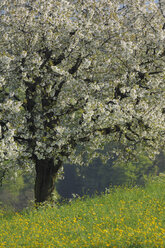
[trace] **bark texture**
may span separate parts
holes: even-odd
[[[54,159],[52,158],[53,159],[37,160],[36,161],[36,170],[35,189],[35,202],[38,203],[42,203],[42,202],[51,200],[53,191],[54,191],[56,176],[57,178],[57,173],[62,164],[63,163],[59,162],[56,164],[54,164]]]

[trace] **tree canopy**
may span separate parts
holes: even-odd
[[[87,150],[91,158],[96,156],[99,149],[107,142],[120,142],[125,153],[134,153],[136,146],[145,146],[145,150],[151,154],[156,153],[160,148],[164,148],[165,138],[165,42],[165,7],[162,0],[158,2],[139,0],[90,0],[77,0],[73,1],[61,0],[1,0],[0,5],[0,122],[1,129],[0,146],[0,161],[4,168],[16,167],[20,166],[30,170],[35,164],[36,168],[42,167],[39,161],[50,164],[52,160],[55,165],[52,173],[56,174],[63,162],[69,160],[76,163],[81,161],[82,154]],[[76,151],[79,145],[79,152]]]

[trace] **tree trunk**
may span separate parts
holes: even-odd
[[[56,177],[57,175],[57,173],[62,164],[60,160],[55,166],[54,161],[54,159],[52,158],[50,159],[38,160],[37,158],[35,166],[36,170],[35,189],[34,188],[35,194],[35,202],[38,203],[42,203],[42,202],[51,200],[53,191],[54,191]]]

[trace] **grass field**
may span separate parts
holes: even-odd
[[[33,248],[33,247],[48,248],[59,248],[57,247],[68,248],[90,247],[97,248],[105,247],[118,248],[165,248],[165,182],[163,175],[156,180],[152,181],[144,188],[140,188],[136,187],[132,188],[118,188],[109,190],[109,193],[91,198],[77,199],[68,204],[54,207],[49,206],[41,207],[37,210],[33,209],[19,213],[7,214],[1,210],[0,215],[0,247]]]

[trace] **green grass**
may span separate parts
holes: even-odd
[[[33,248],[33,247],[48,248],[59,248],[57,247],[68,248],[90,247],[97,248],[105,247],[122,248],[165,248],[165,186],[164,188],[165,181],[163,175],[159,180],[155,180],[151,182],[144,188],[118,188],[110,190],[109,194],[83,199],[77,199],[68,204],[58,207],[53,207],[49,206],[41,207],[37,210],[33,209],[19,213],[5,215],[1,210],[0,215],[0,247]]]

